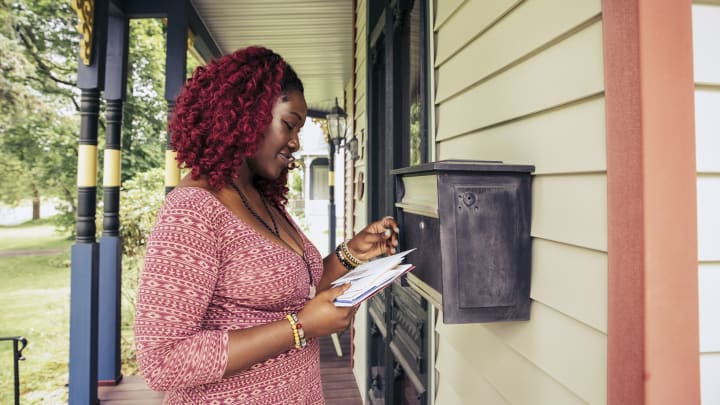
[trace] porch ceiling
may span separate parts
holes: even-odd
[[[310,0],[306,1],[280,0],[191,0],[195,9],[223,54],[228,54],[239,48],[255,45],[268,47],[284,57],[293,67],[304,82],[306,99],[310,110],[329,111],[336,96],[342,105],[344,85],[351,79],[352,57],[352,0]]]

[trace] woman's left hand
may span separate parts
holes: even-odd
[[[394,254],[398,243],[398,237],[399,229],[394,218],[388,216],[370,224],[347,242],[348,248],[353,256],[363,261],[369,260],[383,254]]]

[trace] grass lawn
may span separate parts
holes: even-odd
[[[67,404],[68,363],[69,351],[70,249],[74,242],[56,233],[52,225],[41,222],[23,224],[16,226],[0,226],[0,336],[24,336],[29,342],[23,353],[27,360],[19,362],[21,404]],[[142,263],[141,259],[124,257],[123,264],[121,346],[122,375],[132,375],[138,373],[134,356],[134,338],[132,329],[138,270]],[[14,400],[12,343],[0,341],[0,404],[12,404]],[[57,253],[38,255],[25,254],[3,257],[3,253],[36,250],[57,250]]]
[[[64,236],[56,234],[52,225],[23,224],[15,227],[0,227],[0,253],[17,250],[38,249],[65,249],[61,253],[49,255],[31,255],[0,257],[0,336],[25,336],[28,340],[28,346],[23,352],[26,360],[20,362],[21,404],[61,404],[67,402],[67,378],[70,275],[69,262],[71,241]],[[0,404],[12,404],[14,399],[13,385],[12,346],[11,342],[1,342],[0,347]]]
[[[0,226],[0,252],[33,249],[57,249],[69,247],[72,243],[72,241],[67,240],[67,236],[56,233],[53,225],[40,223],[42,224],[32,225],[25,224],[14,227]]]

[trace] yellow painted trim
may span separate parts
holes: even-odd
[[[92,45],[94,22],[94,0],[71,0],[71,6],[78,16],[78,22],[77,29],[82,34],[82,38],[80,42],[80,55],[85,65],[90,65],[92,56]]]
[[[328,185],[330,186],[334,186],[334,171],[329,171],[328,174]]]
[[[121,151],[116,149],[104,149],[104,168],[103,185],[109,187],[120,186],[121,176],[120,177],[121,167]]]
[[[95,187],[97,184],[97,145],[79,145],[78,152],[77,183],[78,187]]]
[[[176,159],[177,152],[172,150],[166,150],[165,159],[165,187],[175,187],[179,183],[180,177],[180,170],[178,166]]]
[[[206,65],[207,61],[203,58],[199,51],[194,46],[195,41],[195,36],[193,32],[188,28],[188,41],[187,48],[190,55],[199,65]]]

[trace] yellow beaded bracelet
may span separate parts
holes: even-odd
[[[294,345],[296,349],[300,349],[306,347],[307,343],[302,325],[302,324],[298,322],[298,318],[296,313],[293,312],[285,316],[288,321],[289,321],[293,335],[294,341]]]
[[[294,338],[294,345],[297,349],[298,348],[300,347],[299,336],[296,327],[296,323],[293,318],[289,313],[285,318],[287,319],[290,324],[292,333]]]

